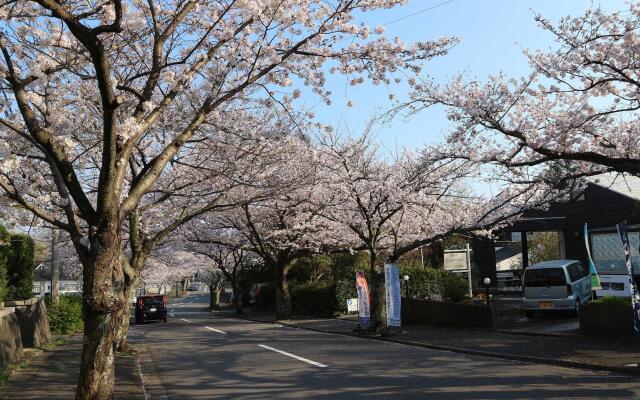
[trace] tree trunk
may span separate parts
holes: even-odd
[[[59,231],[57,228],[52,228],[51,233],[51,300],[53,305],[59,305],[59,292],[60,272],[59,257],[58,253]]]
[[[276,319],[287,319],[291,314],[292,310],[291,299],[288,287],[287,276],[289,265],[288,263],[278,263],[275,268],[276,276]]]
[[[125,290],[125,300],[124,307],[116,312],[117,316],[118,328],[116,334],[116,340],[115,347],[117,352],[124,352],[127,348],[127,339],[130,323],[132,309],[137,287],[137,276],[130,276],[126,279]]]
[[[210,308],[215,309],[217,309],[216,310],[220,308],[220,303],[221,289],[216,286],[218,285],[211,284],[209,285],[210,299]]]
[[[242,296],[241,295],[240,285],[238,284],[234,281],[232,284],[233,295],[232,302],[235,309],[235,313],[237,314],[241,314],[243,313],[241,301]]]
[[[370,311],[371,321],[369,328],[372,332],[380,333],[385,330],[386,311],[385,308],[385,297],[384,276],[378,267],[378,254],[374,251],[370,251],[370,285],[371,307]]]
[[[89,238],[91,244],[88,262],[83,267],[83,298],[84,334],[79,379],[76,392],[76,400],[109,400],[113,398],[114,382],[114,346],[116,339],[116,333],[120,322],[116,316],[116,312],[124,307],[124,294],[125,284],[124,275],[121,259],[121,247],[116,218],[110,219],[97,228],[93,228]]]

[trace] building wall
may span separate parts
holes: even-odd
[[[625,220],[631,224],[640,223],[640,203],[634,199],[594,184],[589,184],[585,192],[584,200],[552,204],[548,211],[533,211],[526,213],[524,217],[565,217],[562,229],[564,233],[565,251],[565,257],[569,259],[577,259],[586,263],[587,257],[583,232],[585,222],[587,222],[589,230],[606,228],[615,231],[615,225]]]

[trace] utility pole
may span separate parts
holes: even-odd
[[[52,226],[51,233],[51,296],[52,304],[57,305],[59,304],[59,291],[60,271],[58,250],[59,236],[59,230]]]

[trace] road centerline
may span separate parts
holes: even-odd
[[[220,330],[207,326],[204,327],[204,328],[221,334],[226,334],[226,332]]]
[[[327,368],[328,366],[324,364],[311,360],[298,356],[294,354],[283,351],[266,345],[261,344],[257,346],[268,350],[273,351],[278,353],[304,362],[321,368]]]
[[[193,322],[189,320],[184,318],[180,318],[181,320],[186,322],[190,323]]]

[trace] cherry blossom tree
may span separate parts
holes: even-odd
[[[193,241],[231,248],[242,246],[260,258],[263,265],[274,274],[276,290],[276,312],[279,319],[290,316],[291,306],[287,280],[288,270],[294,260],[343,246],[347,239],[342,234],[341,226],[323,217],[321,211],[330,204],[330,194],[318,167],[317,152],[313,144],[307,140],[295,137],[284,137],[272,141],[280,152],[271,156],[272,166],[253,182],[260,195],[248,199],[246,190],[237,194],[241,196],[235,200],[239,205],[232,210],[208,213],[199,221],[188,226]]]
[[[241,281],[246,274],[247,270],[257,264],[256,258],[250,250],[250,246],[243,242],[236,232],[225,230],[216,238],[201,238],[195,237],[187,239],[192,242],[190,247],[194,252],[208,257],[211,261],[213,268],[204,273],[204,276],[212,276],[216,279],[219,275],[225,283],[230,284],[233,292],[232,297],[232,301],[236,314],[242,314]],[[213,307],[219,305],[219,301],[220,293],[219,288],[217,292],[211,292],[211,296],[217,300],[211,303]]]
[[[296,134],[307,123],[299,120],[293,112],[283,117],[261,106],[259,113],[245,110],[228,113],[228,119],[214,127],[218,133],[187,146],[184,153],[174,158],[172,164],[158,181],[153,189],[142,198],[140,204],[128,218],[128,239],[130,255],[124,265],[126,302],[132,301],[137,286],[137,276],[155,247],[160,244],[184,224],[205,213],[224,210],[245,202],[260,198],[275,189],[274,184],[260,179],[279,166],[279,159],[288,156],[285,149],[277,139]],[[125,351],[130,308],[118,312],[119,325],[116,337],[116,349]],[[131,170],[143,166],[132,163]]]
[[[321,144],[319,150],[323,173],[326,177],[328,192],[333,193],[330,202],[321,212],[326,219],[342,226],[350,234],[342,234],[343,245],[369,253],[372,316],[370,330],[383,331],[385,293],[382,267],[385,262],[395,262],[404,254],[419,247],[458,233],[490,234],[491,230],[521,214],[528,207],[543,204],[555,195],[556,190],[522,180],[510,182],[503,187],[498,195],[478,194],[469,189],[470,182],[482,180],[479,164],[465,159],[449,157],[447,147],[441,144],[426,149],[419,155],[405,150],[391,162],[386,161],[366,131],[361,137],[342,139],[336,136],[329,136]]]
[[[461,74],[445,86],[429,81],[415,84],[411,102],[403,106],[414,112],[435,105],[444,105],[449,118],[458,125],[448,140],[457,144],[456,155],[516,168],[526,168],[552,165],[558,176],[581,176],[613,171],[638,175],[640,171],[640,138],[638,123],[640,77],[638,73],[640,65],[640,5],[631,1],[627,10],[608,13],[598,8],[594,8],[577,17],[565,17],[555,24],[539,15],[535,17],[542,29],[556,37],[557,47],[554,51],[525,52],[532,70],[530,75],[521,79],[509,79],[500,73],[483,82]]]
[[[324,2],[301,0],[249,0],[189,1],[149,0],[72,1],[37,0],[4,2],[0,7],[2,33],[0,38],[2,93],[0,188],[12,201],[51,224],[69,232],[83,268],[85,328],[80,377],[76,396],[79,400],[112,398],[114,346],[121,318],[114,314],[126,306],[125,295],[127,260],[122,250],[123,224],[134,214],[144,196],[152,190],[172,161],[191,144],[207,136],[211,125],[224,120],[238,100],[251,98],[271,106],[289,109],[300,91],[292,88],[294,79],[329,101],[330,92],[324,89],[326,71],[345,74],[357,84],[367,77],[375,82],[388,82],[392,74],[400,69],[416,73],[424,60],[445,53],[452,42],[449,38],[407,46],[397,40],[386,40],[380,30],[357,24],[354,17],[358,12],[397,6],[405,0],[339,0]],[[142,167],[132,169],[132,160]]]

